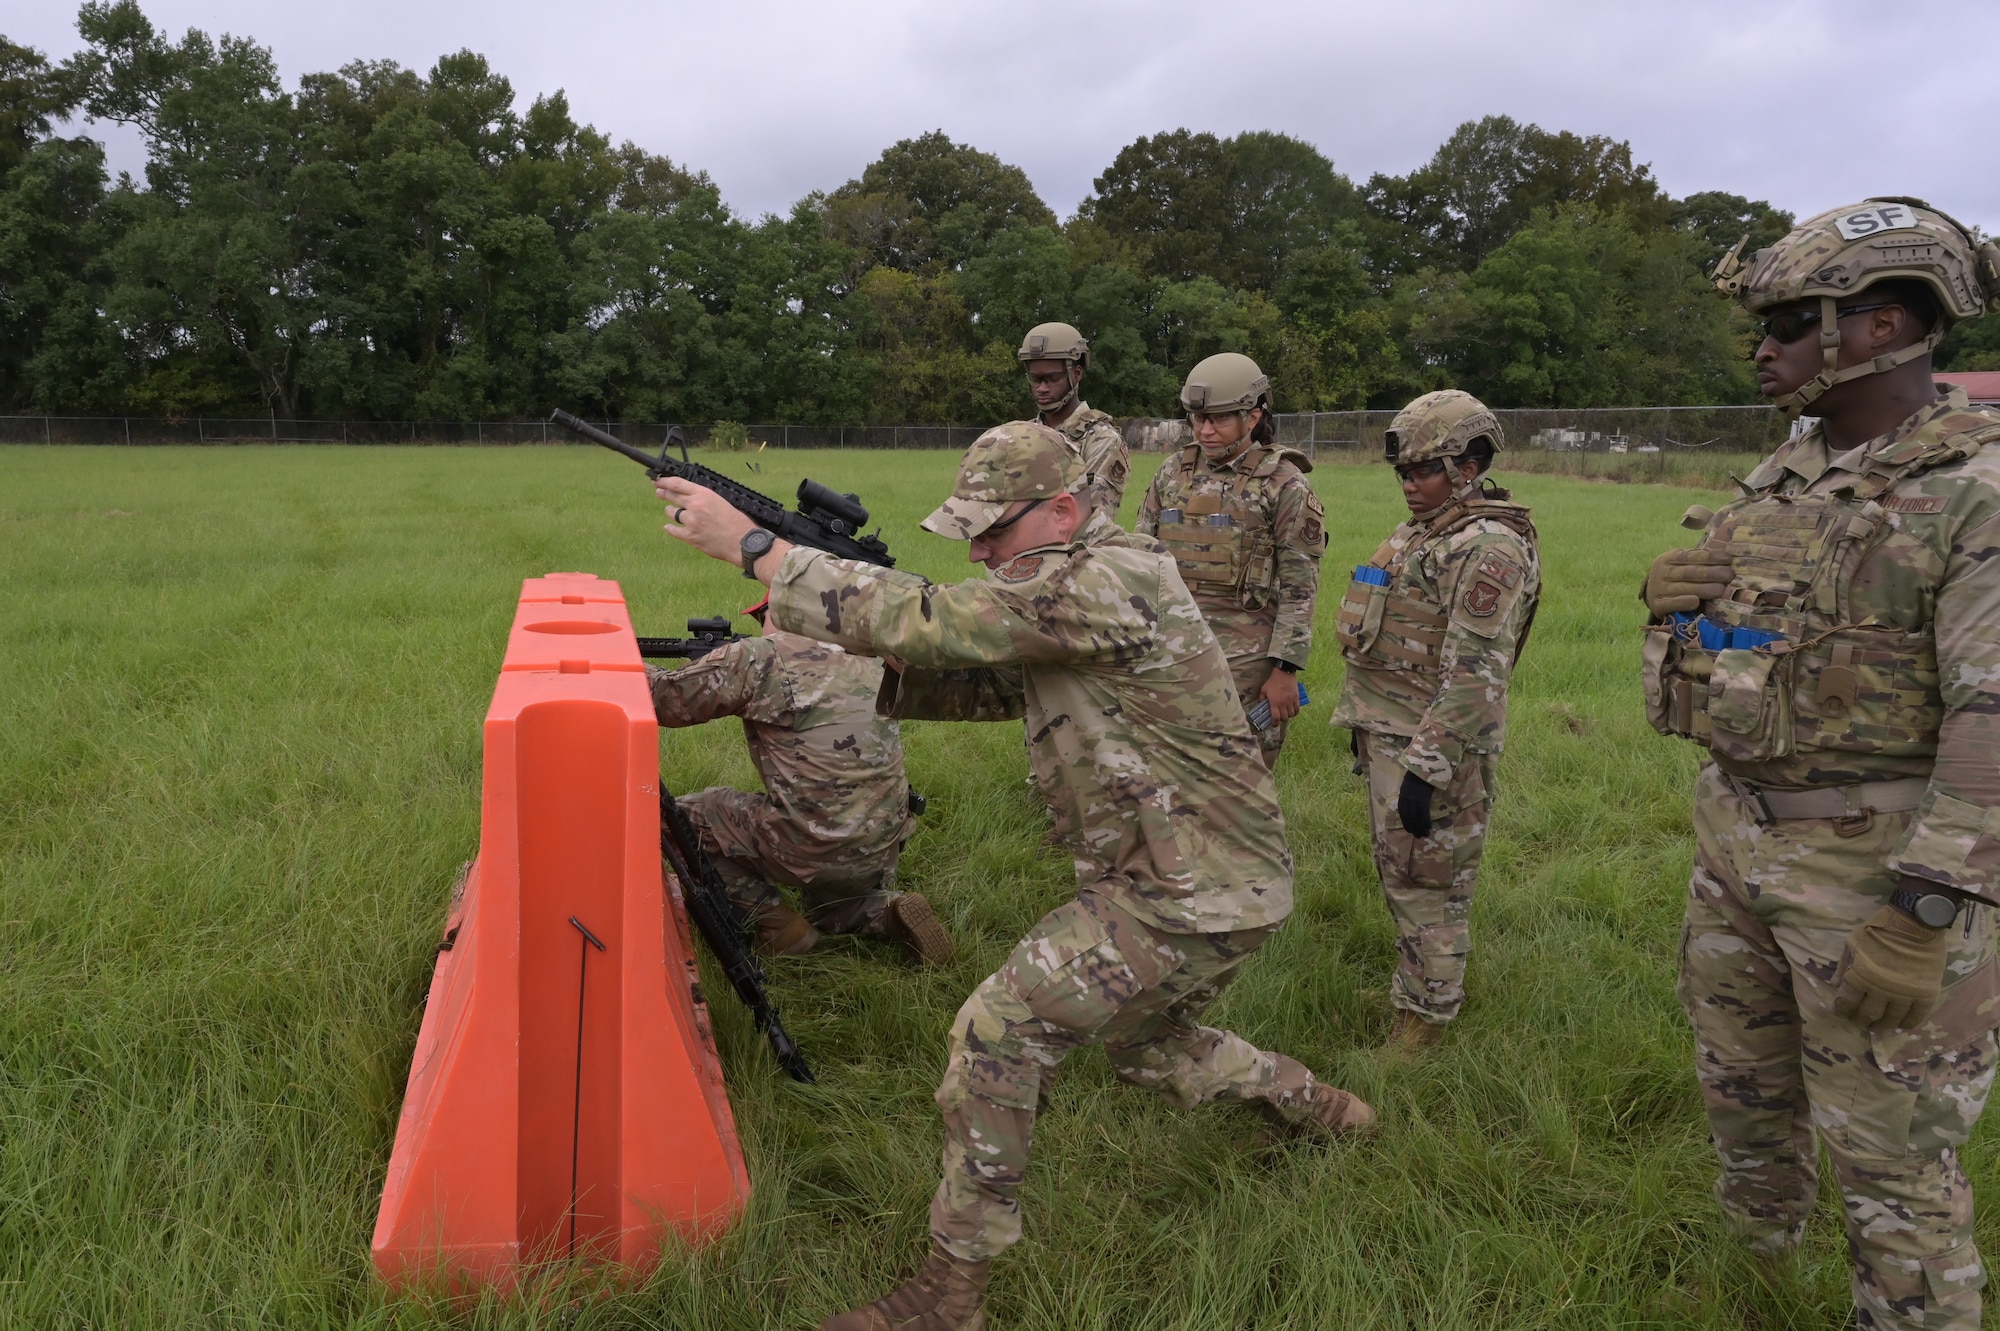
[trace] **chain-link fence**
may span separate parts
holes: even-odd
[[[1781,412],[1769,406],[1552,409],[1496,409],[1508,448],[1587,453],[1640,453],[1699,450],[1721,453],[1768,453],[1787,437],[1789,426]],[[1322,451],[1357,452],[1373,458],[1382,456],[1384,434],[1397,413],[1389,411],[1283,414],[1278,417],[1280,441],[1316,456]],[[1137,430],[1127,426],[1127,443],[1174,447],[1188,440],[1184,422],[1146,422]]]
[[[564,429],[542,420],[447,422],[288,420],[281,418],[0,416],[0,443],[130,445],[207,444],[530,445],[574,443]],[[1756,406],[1497,411],[1510,448],[1592,453],[1685,450],[1765,454],[1786,436],[1785,418],[1773,408]],[[951,425],[815,426],[773,424],[747,426],[748,445],[803,449],[861,448],[963,450],[985,427]],[[1316,456],[1325,449],[1380,456],[1383,434],[1395,413],[1371,411],[1279,415],[1280,440]],[[1186,422],[1175,418],[1131,418],[1120,423],[1129,446],[1144,451],[1167,451],[1190,441]],[[666,423],[594,422],[635,446],[656,448],[670,427]],[[689,446],[704,444],[712,426],[682,425]]]

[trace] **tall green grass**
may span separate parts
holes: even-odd
[[[571,1287],[463,1306],[387,1298],[372,1281],[366,1248],[450,881],[477,841],[480,727],[521,577],[570,568],[619,578],[644,632],[748,603],[745,580],[668,542],[639,470],[590,449],[0,449],[0,1151],[0,1327],[805,1327],[902,1279],[920,1258],[941,1133],[931,1099],[953,1010],[1037,916],[1073,891],[1067,863],[1044,847],[1016,726],[909,725],[911,779],[933,799],[904,861],[904,882],[929,894],[965,946],[952,966],[919,972],[889,946],[847,939],[773,967],[786,1019],[821,1075],[814,1088],[787,1082],[738,1007],[717,1002],[718,1036],[757,1193],[744,1223],[704,1252],[672,1255],[644,1287],[573,1300]],[[1693,493],[1527,475],[1518,483],[1544,534],[1548,595],[1516,689],[1498,813],[1477,904],[1469,1007],[1438,1049],[1412,1065],[1381,1060],[1393,935],[1370,868],[1361,789],[1326,718],[1339,683],[1330,627],[1343,579],[1399,516],[1386,469],[1321,468],[1332,536],[1311,694],[1278,773],[1299,872],[1299,911],[1215,1014],[1257,1042],[1292,1053],[1380,1107],[1384,1127],[1369,1143],[1256,1152],[1251,1117],[1231,1107],[1187,1113],[1116,1082],[1095,1050],[1072,1059],[1037,1134],[1024,1240],[995,1277],[995,1327],[1832,1327],[1846,1315],[1845,1256],[1829,1202],[1795,1271],[1767,1281],[1720,1230],[1687,1035],[1670,991],[1695,755],[1645,728],[1634,683],[1638,579]],[[721,464],[774,494],[808,474],[865,495],[906,567],[956,578],[964,553],[914,525],[951,483],[945,454],[768,453]],[[664,770],[676,788],[754,779],[729,727],[665,737]],[[1966,1163],[1994,1199],[1992,1134],[1979,1133]]]

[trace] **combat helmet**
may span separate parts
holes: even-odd
[[[1504,447],[1501,427],[1495,414],[1476,398],[1460,390],[1439,390],[1424,395],[1407,404],[1395,417],[1384,435],[1384,460],[1395,467],[1435,459],[1453,459],[1462,456],[1477,438],[1487,437],[1496,453]]]
[[[1047,322],[1035,326],[1025,335],[1017,353],[1017,360],[1024,364],[1036,360],[1074,361],[1081,368],[1087,368],[1089,360],[1089,343],[1079,330],[1070,324],[1059,322]]]
[[[1191,370],[1180,394],[1180,404],[1189,413],[1218,414],[1261,407],[1268,415],[1272,409],[1271,382],[1252,359],[1240,353],[1224,352],[1205,358]]]
[[[1819,376],[1776,402],[1793,418],[1835,384],[1906,364],[1934,350],[1952,323],[2000,309],[2000,246],[1977,240],[1961,223],[1917,198],[1884,195],[1822,213],[1799,224],[1773,247],[1757,251],[1747,263],[1740,257],[1747,235],[1717,264],[1715,285],[1757,316],[1782,303],[1817,298],[1820,302],[1820,338],[1825,362]],[[1840,339],[1836,302],[1879,283],[1899,279],[1920,282],[1934,294],[1940,317],[1923,342],[1842,370],[1836,368]]]
[[[1075,326],[1059,322],[1046,322],[1029,329],[1017,351],[1017,360],[1026,366],[1037,360],[1053,360],[1071,363],[1076,367],[1068,372],[1068,390],[1064,397],[1043,410],[1050,412],[1062,412],[1077,399],[1080,375],[1089,365],[1089,343]]]

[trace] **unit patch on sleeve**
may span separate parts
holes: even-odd
[[[1498,610],[1503,594],[1502,588],[1482,578],[1475,578],[1462,598],[1463,608],[1468,615],[1479,618],[1490,618]]]

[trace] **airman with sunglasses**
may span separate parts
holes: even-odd
[[[1485,477],[1503,437],[1497,418],[1470,394],[1448,389],[1420,397],[1398,414],[1385,436],[1385,457],[1397,473],[1411,515],[1356,572],[1339,611],[1336,630],[1348,672],[1332,722],[1351,728],[1357,767],[1367,778],[1375,863],[1397,931],[1399,959],[1390,991],[1395,1018],[1386,1046],[1393,1054],[1410,1055],[1433,1043],[1462,1007],[1471,904],[1493,795],[1512,671],[1532,623],[1541,592],[1537,537],[1527,510]]]
[[[1818,1142],[1825,1141],[1842,1192],[1858,1325],[1873,1328],[1977,1328],[1985,1270],[1974,1240],[1971,1189],[1958,1155],[1982,1112],[1995,1074],[2000,982],[1993,904],[2000,894],[2000,441],[2000,412],[1970,407],[1961,390],[1939,395],[1930,356],[1951,322],[2000,309],[2000,250],[1918,199],[1877,198],[1815,216],[1746,262],[1734,250],[1717,270],[1718,285],[1764,323],[1755,358],[1762,393],[1790,413],[1817,419],[1742,481],[1743,496],[1716,512],[1689,510],[1699,545],[1661,555],[1646,580],[1645,700],[1652,725],[1708,750],[1694,793],[1695,857],[1683,931],[1680,996],[1695,1033],[1698,1075],[1721,1168],[1717,1199],[1746,1242],[1775,1262],[1796,1250],[1818,1195]]]
[[[1270,380],[1248,356],[1224,352],[1196,364],[1183,387],[1181,398],[1195,441],[1161,467],[1140,505],[1133,530],[1158,539],[1175,557],[1183,577],[1228,658],[1244,710],[1252,716],[1266,763],[1275,765],[1289,720],[1301,710],[1302,690],[1297,678],[1309,661],[1320,564],[1326,542],[1323,505],[1303,477],[1313,465],[1302,453],[1278,446]]]

